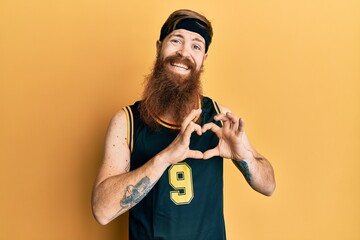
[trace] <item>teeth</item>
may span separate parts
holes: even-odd
[[[173,66],[179,67],[187,70],[188,68],[189,67],[185,65],[180,63],[172,63]]]

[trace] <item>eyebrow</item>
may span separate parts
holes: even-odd
[[[181,34],[171,34],[169,35],[170,39],[172,37],[178,37],[184,39],[184,36]],[[202,43],[205,47],[205,45],[204,41],[199,38],[196,37],[192,39],[192,41],[196,41]]]
[[[194,38],[193,41],[196,41],[202,43],[204,45],[205,45],[204,41],[198,38]]]

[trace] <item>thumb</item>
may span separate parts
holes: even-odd
[[[219,150],[216,148],[212,148],[214,149],[206,150],[208,151],[204,152],[203,157],[203,159],[207,159],[211,158],[215,156],[219,156]]]
[[[188,155],[187,153],[187,158],[200,159],[204,158],[203,157],[203,153],[201,151],[193,150],[189,150]]]

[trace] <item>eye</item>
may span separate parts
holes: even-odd
[[[175,38],[173,39],[172,39],[169,41],[175,45],[177,45],[181,44],[181,41],[179,39]]]
[[[194,47],[193,48],[198,51],[202,50],[201,49],[201,46],[196,44],[192,46]]]

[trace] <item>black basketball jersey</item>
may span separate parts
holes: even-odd
[[[207,160],[187,159],[179,163],[171,165],[163,174],[151,191],[146,195],[144,199],[131,209],[129,213],[129,235],[131,240],[165,239],[170,240],[217,240],[226,239],[223,211],[223,159],[218,156]],[[172,125],[162,121],[160,128],[155,130],[146,125],[140,118],[139,112],[140,102],[136,102],[134,105],[125,107],[124,109],[128,118],[128,136],[131,153],[131,171],[141,166],[158,153],[167,147],[177,136],[179,130],[174,130]],[[193,133],[191,137],[190,149],[199,150],[203,152],[217,146],[218,138],[214,133],[208,131],[201,136]],[[211,121],[220,126],[220,122],[214,120],[213,117],[220,112],[219,108],[216,102],[207,97],[201,99],[202,113],[199,121],[201,126]]]

